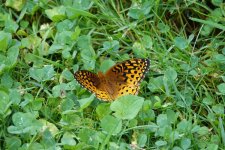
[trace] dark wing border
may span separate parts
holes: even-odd
[[[74,73],[74,77],[78,82],[81,86],[85,88],[91,92],[96,93],[98,87],[100,83],[100,80],[97,75],[89,71],[84,70],[80,70]]]

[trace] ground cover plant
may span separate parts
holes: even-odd
[[[33,0],[8,0],[1,1],[0,8],[0,140],[0,149],[18,150],[55,149],[87,149],[91,150],[98,149],[124,150],[129,149],[169,149],[176,150],[197,149],[220,150],[225,149],[225,133],[224,129],[225,123],[225,44],[225,4],[222,0],[200,1],[190,0],[185,1],[173,0],[134,0],[130,1],[120,0],[67,0],[53,1],[41,0],[37,1]],[[120,97],[115,101],[109,103],[98,100],[95,96],[80,86],[74,79],[74,72],[83,69],[96,73],[100,71],[104,72],[117,63],[131,58],[147,58],[151,60],[150,69],[140,86],[139,96],[129,95]]]

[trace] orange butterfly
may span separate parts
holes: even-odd
[[[74,75],[75,78],[80,84],[91,92],[95,94],[97,98],[106,101],[112,101],[116,99],[121,96],[130,94],[134,95],[138,95],[139,85],[140,83],[144,77],[147,71],[149,70],[150,62],[148,59],[131,59],[117,64],[112,67],[104,74],[102,72],[98,72],[98,74],[95,74],[91,72],[84,70],[77,71]]]

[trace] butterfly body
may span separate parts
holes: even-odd
[[[102,91],[106,91],[109,95],[112,100],[113,98],[114,100],[115,96],[113,96],[117,94],[115,88],[116,90],[116,85],[112,83],[116,82],[112,79],[111,80],[105,75],[101,72],[98,72],[98,76],[101,84],[100,84],[98,88]]]
[[[148,71],[150,63],[148,59],[131,59],[117,64],[112,67],[104,74],[102,72],[98,72],[98,74],[95,74],[88,71],[84,70],[77,71],[74,75],[76,80],[83,86],[91,92],[95,94],[97,98],[106,101],[111,101],[123,95],[129,95],[127,94],[138,95],[139,85],[141,81],[144,77],[145,73]]]

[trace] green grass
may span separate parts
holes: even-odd
[[[224,3],[220,0],[202,1],[155,1],[151,0],[135,1],[118,0],[114,1],[89,0],[85,1],[70,1],[66,0],[56,1],[17,1],[7,0],[0,5],[0,128],[0,149],[18,150],[31,149],[102,149],[118,150],[133,149],[171,149],[176,150],[197,149],[220,150],[225,149],[225,45]],[[151,60],[150,70],[141,84],[141,88],[138,96],[124,96],[111,103],[99,101],[90,93],[81,87],[75,80],[73,74],[77,70],[84,69],[94,72],[105,71],[114,64],[132,58],[147,58]]]

